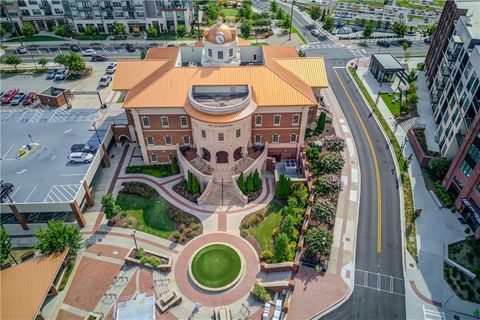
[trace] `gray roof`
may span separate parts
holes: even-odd
[[[383,69],[388,71],[389,70],[393,71],[404,70],[404,67],[399,63],[397,59],[396,59],[390,54],[382,53],[384,54],[373,54],[373,56],[379,63],[383,68]]]

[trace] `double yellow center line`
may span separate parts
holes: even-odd
[[[378,162],[376,154],[373,145],[372,141],[365,125],[352,99],[340,77],[337,71],[333,69],[334,72],[349,101],[351,105],[367,139],[369,146],[370,151],[373,159],[376,179],[377,199],[377,246],[376,244],[377,253],[381,253],[381,243],[382,239],[381,235],[382,229],[381,225],[382,223],[381,193],[380,176]]]

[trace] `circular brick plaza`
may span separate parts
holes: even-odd
[[[199,303],[204,306],[209,307],[214,307],[228,305],[238,301],[246,295],[254,285],[259,268],[259,262],[258,257],[255,251],[247,241],[240,237],[225,233],[213,233],[200,236],[189,242],[183,250],[179,254],[175,262],[174,271],[175,281],[181,295],[194,303]],[[219,292],[206,291],[196,286],[189,276],[188,268],[190,260],[197,250],[211,243],[224,243],[233,247],[240,252],[244,259],[245,265],[245,272],[243,277],[232,287],[223,291]]]

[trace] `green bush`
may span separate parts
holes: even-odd
[[[280,174],[279,180],[277,184],[276,192],[275,194],[278,199],[285,199],[290,195],[291,189],[291,179],[283,174]]]
[[[158,194],[154,188],[150,186],[143,183],[137,182],[127,182],[123,184],[123,188],[120,192],[131,194],[135,194],[148,199],[148,198],[152,198]]]
[[[321,195],[325,196],[329,196],[337,193],[341,191],[342,189],[342,184],[340,179],[338,175],[330,174],[326,174],[318,177],[317,181],[315,183],[315,190]]]
[[[306,250],[306,255],[310,257],[314,257],[320,255],[326,255],[330,250],[333,240],[332,234],[323,230],[320,228],[312,228],[308,229],[304,239],[304,242]]]
[[[272,251],[268,250],[265,250],[260,253],[260,260],[266,262],[266,263],[270,263],[274,262],[274,255]]]
[[[289,238],[285,233],[281,233],[276,237],[274,250],[275,252],[275,259],[278,263],[287,261],[289,257],[289,249],[288,245],[289,243]]]
[[[254,191],[254,189],[253,178],[251,174],[247,176],[246,183],[246,191],[249,193]]]
[[[319,133],[322,133],[324,131],[326,123],[326,113],[322,111],[317,121],[316,131]]]
[[[306,208],[308,204],[309,196],[310,195],[307,186],[303,183],[296,183],[292,186],[293,192],[293,197],[295,197],[297,201],[299,207],[304,208]]]
[[[263,286],[259,284],[255,284],[252,290],[252,293],[255,299],[260,301],[262,302],[266,302],[270,300],[270,297],[267,291]]]
[[[450,195],[447,192],[442,186],[440,181],[436,181],[434,184],[436,192],[436,193],[439,197],[441,201],[446,208],[451,208],[454,206],[454,202]]]
[[[316,201],[313,205],[312,210],[312,217],[316,220],[324,223],[331,227],[333,226],[335,218],[335,210],[336,210],[334,205],[330,200],[321,198]]]
[[[325,137],[324,137],[322,141],[322,147],[324,147],[327,151],[334,152],[339,152],[343,151],[345,147],[345,143],[344,140],[334,135],[330,135]]]
[[[431,175],[437,180],[443,180],[449,169],[451,164],[451,161],[445,158],[432,158],[428,163],[428,168]]]
[[[328,152],[330,153],[325,153],[320,156],[318,163],[320,171],[323,173],[331,174],[334,173],[339,174],[342,169],[344,165],[345,161],[343,155],[339,152]]]
[[[176,240],[180,239],[181,235],[179,231],[175,231],[173,236]]]
[[[243,171],[242,171],[237,181],[238,186],[241,191],[245,194],[246,193],[245,180]]]

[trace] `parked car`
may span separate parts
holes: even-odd
[[[95,154],[98,149],[98,146],[96,146],[89,144],[75,144],[71,146],[71,151],[72,153],[79,152]]]
[[[93,154],[84,152],[73,152],[66,158],[72,163],[90,163],[93,159]]]
[[[36,93],[34,92],[29,92],[25,98],[22,103],[24,105],[30,105],[36,101],[38,97]]]
[[[54,79],[55,77],[55,75],[57,71],[57,69],[50,69],[47,74],[46,80],[47,79]]]
[[[390,42],[386,40],[378,40],[377,43],[378,46],[382,47],[386,47],[386,48],[390,47]]]
[[[90,48],[88,49],[84,51],[83,51],[82,55],[85,56],[91,56],[97,54],[97,51],[93,49]]]
[[[424,43],[429,44],[432,42],[432,38],[430,37],[424,39]]]
[[[98,54],[95,54],[91,56],[91,60],[92,62],[101,61],[107,61],[108,59],[108,58],[102,55]]]
[[[25,54],[29,51],[24,47],[22,46],[18,48],[16,49],[18,50],[16,50],[18,54]]]
[[[20,92],[16,94],[10,103],[12,106],[16,106],[20,104],[25,98],[27,95],[26,93]]]
[[[320,34],[319,30],[315,29],[313,29],[310,31],[312,35],[316,37],[320,35]]]
[[[134,52],[136,51],[135,47],[131,44],[126,44],[125,48],[126,50],[126,51],[130,52]]]
[[[4,103],[10,103],[12,101],[19,91],[18,89],[13,89],[5,92],[1,99],[1,102]]]
[[[57,80],[63,80],[68,76],[69,72],[67,69],[59,69],[55,74],[55,75],[54,79]]]
[[[82,50],[81,49],[78,45],[73,44],[71,45],[70,46],[70,50],[74,52],[78,52]]]
[[[99,86],[104,87],[110,86],[109,85],[112,80],[112,77],[108,75],[105,75],[100,78]]]
[[[401,39],[397,41],[399,45],[404,45],[402,44],[407,43],[409,48],[410,47],[411,47],[413,43],[411,40],[405,39]]]
[[[117,65],[117,63],[115,62],[110,63],[107,67],[106,70],[107,75],[108,74],[112,74],[115,73]]]

